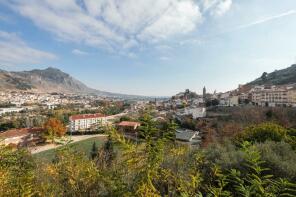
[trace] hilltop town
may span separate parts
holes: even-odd
[[[258,107],[269,109],[269,107],[296,107],[296,84],[278,85],[246,85],[239,85],[238,89],[222,93],[208,93],[205,86],[202,90],[203,94],[200,95],[187,89],[169,98],[129,99],[100,96],[98,95],[55,93],[35,93],[27,91],[8,91],[0,93],[0,101],[1,105],[0,112],[1,117],[0,122],[0,135],[4,138],[3,143],[7,145],[10,144],[25,146],[31,146],[31,143],[23,144],[24,133],[27,129],[27,135],[31,134],[34,129],[43,127],[49,117],[53,117],[59,119],[66,128],[67,135],[79,135],[104,133],[104,126],[111,126],[120,127],[127,137],[133,138],[137,137],[138,127],[141,125],[139,119],[146,110],[153,114],[154,121],[167,122],[174,121],[178,123],[179,128],[175,130],[177,138],[181,141],[185,141],[190,144],[194,144],[199,146],[206,143],[206,138],[209,138],[208,129],[202,126],[194,126],[200,122],[212,122],[211,118],[214,113],[213,109],[222,109],[226,107],[254,108]],[[14,139],[7,139],[7,135]],[[190,119],[191,126],[187,124]],[[13,136],[8,134],[13,132]]]

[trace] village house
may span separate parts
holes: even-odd
[[[43,134],[43,128],[23,128],[21,129],[14,129],[10,130],[0,133],[0,145],[6,145],[4,146],[11,145],[19,147],[24,147],[34,145],[45,141],[45,139],[42,134]]]
[[[196,144],[196,146],[199,142],[200,144],[201,139],[199,135],[199,132],[197,131],[195,131],[187,129],[177,129],[175,133],[176,135],[176,140],[183,142],[191,143],[192,144]]]
[[[176,114],[177,116],[181,116],[192,115],[193,120],[194,119],[206,117],[206,108],[202,107],[185,107],[187,108],[179,109]]]
[[[117,124],[117,126],[118,130],[122,132],[130,132],[134,133],[138,130],[137,129],[141,124],[139,122],[127,121],[123,121]]]

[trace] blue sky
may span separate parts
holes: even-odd
[[[224,91],[236,88],[240,84],[250,81],[261,75],[265,71],[269,72],[287,67],[296,62],[296,0],[157,0],[61,0],[57,1],[49,0],[0,0],[0,68],[10,70],[26,70],[51,66],[63,70],[91,87],[112,92],[156,96],[169,96],[188,88],[201,94],[203,85],[207,87],[208,91]]]

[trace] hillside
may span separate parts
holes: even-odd
[[[45,93],[50,93],[54,92],[61,93],[98,93],[97,91],[88,87],[81,82],[67,74],[58,69],[49,67],[49,68],[42,70],[35,69],[30,71],[12,72],[5,71],[0,69],[0,90],[4,91],[7,90],[26,90],[34,92]]]
[[[287,84],[296,83],[296,64],[294,64],[289,67],[284,69],[273,71],[275,72],[267,73],[263,73],[260,77],[253,81],[247,84],[250,85],[261,85],[265,84],[272,85],[282,85]]]
[[[131,95],[115,93],[103,91],[98,90],[90,88],[78,80],[68,74],[63,72],[56,68],[49,67],[49,68],[41,70],[40,69],[36,69],[29,71],[11,72],[0,69],[0,91],[12,91],[10,90],[19,91],[27,91],[39,93],[64,93],[87,94],[93,94],[101,96],[122,98],[127,99],[149,99],[149,97],[135,95]]]

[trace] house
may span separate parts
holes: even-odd
[[[231,95],[229,98],[229,105],[227,106],[238,106],[239,104],[239,96],[235,95]]]
[[[196,144],[200,142],[200,138],[199,133],[198,131],[195,131],[187,129],[177,129],[175,135],[176,133],[176,140],[185,142],[189,142],[193,144]]]
[[[185,107],[187,108],[180,109],[176,114],[177,116],[181,116],[192,115],[192,117],[193,119],[202,118],[206,116],[206,108],[202,107]]]
[[[104,125],[107,123],[106,116],[102,114],[98,113],[96,114],[82,114],[70,116],[69,121],[70,119],[70,130],[71,132],[80,131],[84,131],[93,128],[97,127],[100,125]]]
[[[45,140],[42,135],[44,130],[43,128],[24,128],[20,129],[14,129],[10,130],[0,133],[0,145],[4,145],[7,146],[7,145],[11,145],[19,147],[23,147],[33,145],[39,143],[46,141]]]
[[[137,128],[141,125],[139,122],[125,121],[123,121],[117,124],[118,130],[122,131],[123,132],[136,132]]]
[[[189,107],[184,109],[185,110],[185,114],[189,114],[187,115],[191,114],[193,118],[194,119],[201,118],[206,116],[206,108],[202,107],[195,107],[193,108]]]

